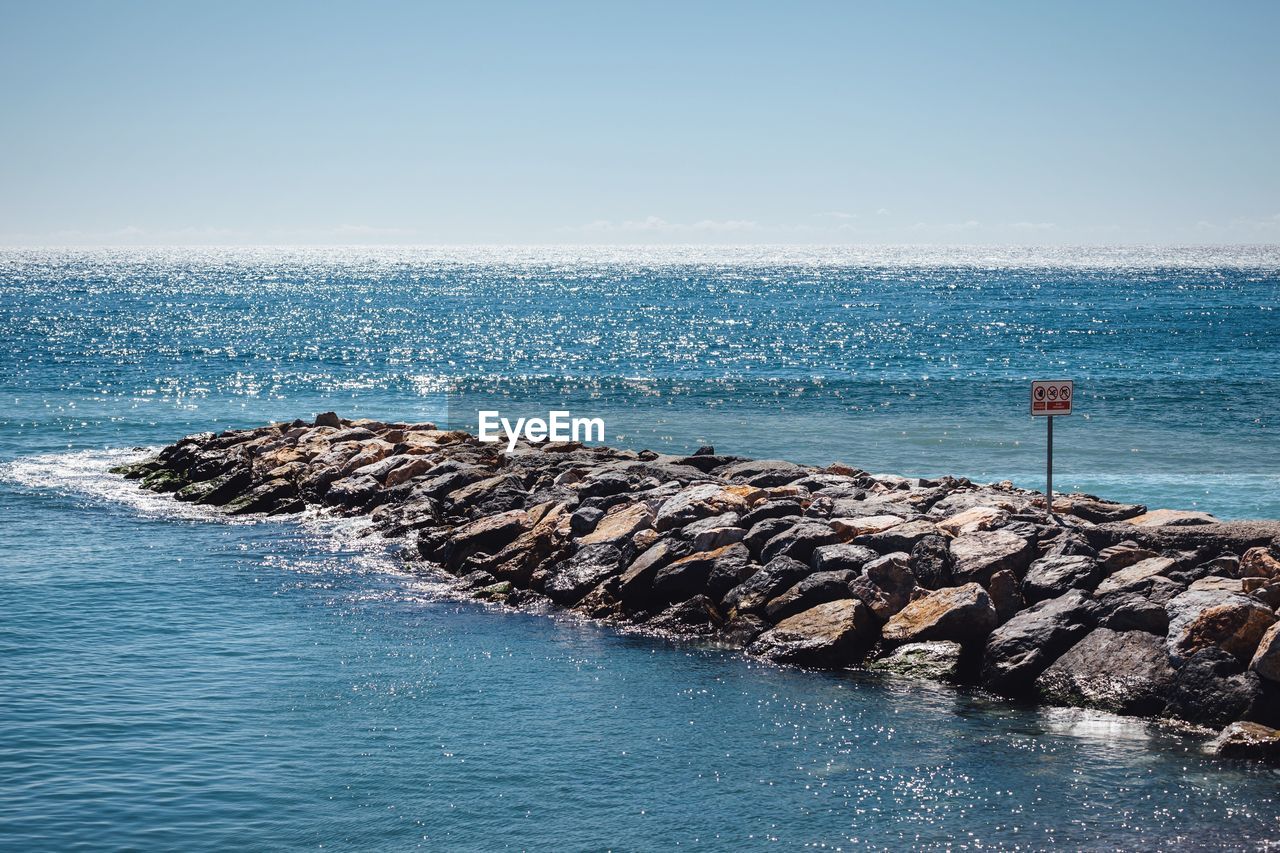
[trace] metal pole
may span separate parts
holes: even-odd
[[[1049,415],[1046,419],[1047,423],[1047,458],[1046,481],[1046,495],[1047,499],[1046,506],[1048,513],[1052,518],[1053,512],[1053,481],[1052,477],[1053,471],[1053,427],[1054,417]]]

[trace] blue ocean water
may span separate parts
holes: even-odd
[[[1043,427],[1026,416],[1026,380],[1044,375],[1076,378],[1078,413],[1055,428],[1058,486],[1233,517],[1280,517],[1280,446],[1273,412],[1280,387],[1280,249],[1042,251],[551,250],[164,250],[0,252],[0,755],[0,848],[131,848],[546,849],[783,846],[1248,847],[1280,839],[1275,770],[1204,757],[1195,738],[1104,714],[1012,707],[928,684],[777,670],[727,653],[620,635],[564,617],[512,613],[454,600],[443,586],[401,574],[386,547],[322,518],[230,525],[124,486],[105,471],[133,447],[161,445],[184,433],[337,410],[344,414],[474,424],[478,407],[533,415],[552,407],[606,417],[610,444],[684,450],[712,442],[723,452],[855,464],[866,469],[1042,483]]]

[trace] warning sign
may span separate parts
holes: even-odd
[[[1074,392],[1072,380],[1035,380],[1031,386],[1031,416],[1063,416],[1072,414],[1072,400]]]

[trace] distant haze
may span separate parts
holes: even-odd
[[[701,244],[878,244],[1059,245],[1280,243],[1280,49],[1280,3],[418,3],[0,3],[0,245]]]

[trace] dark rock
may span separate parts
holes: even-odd
[[[1036,686],[1042,696],[1055,703],[1095,708],[1129,715],[1156,715],[1164,709],[1166,696],[1172,685],[1175,674],[1162,639],[1144,631],[1117,632],[1100,626],[1073,646],[1038,677]]]
[[[1169,615],[1168,646],[1175,663],[1190,657],[1201,649],[1212,646],[1223,649],[1243,664],[1251,659],[1262,637],[1276,620],[1275,615],[1260,602],[1242,594],[1209,590],[1190,590],[1171,599],[1165,607]]]
[[[1140,630],[1159,636],[1167,634],[1169,622],[1168,614],[1164,606],[1134,592],[1118,592],[1099,599],[1099,625],[1118,632]]]
[[[1043,601],[1021,612],[990,634],[983,657],[982,682],[987,689],[1006,695],[1023,695],[1030,691],[1036,678],[1064,652],[1089,632],[1096,623],[1097,605],[1082,591],[1074,590],[1058,598]]]
[[[828,571],[814,573],[802,579],[768,603],[765,609],[765,617],[775,624],[794,614],[823,602],[849,597],[849,584],[857,576],[851,571]]]
[[[1165,575],[1176,568],[1176,560],[1164,557],[1151,557],[1131,564],[1113,573],[1098,585],[1096,593],[1099,597],[1120,591],[1141,591],[1145,583],[1153,578]]]
[[[762,633],[771,627],[763,618],[752,614],[739,614],[731,619],[723,626],[722,635],[725,642],[734,647],[745,648]]]
[[[856,659],[874,635],[874,619],[862,603],[854,599],[843,599],[823,603],[788,618],[759,636],[748,648],[748,653],[777,662],[809,666],[831,667],[844,665]]]
[[[948,641],[929,641],[906,644],[895,649],[888,655],[870,664],[870,669],[907,677],[922,678],[943,681],[957,681],[960,677],[963,648],[959,643]]]
[[[1103,570],[1098,561],[1088,556],[1048,556],[1032,562],[1022,583],[1022,593],[1028,604],[1059,597],[1072,589],[1093,589],[1101,579]]]
[[[1203,725],[1223,726],[1246,715],[1262,694],[1257,674],[1244,671],[1238,660],[1226,651],[1216,647],[1209,647],[1197,651],[1180,667],[1167,696],[1166,714]]]
[[[791,528],[796,523],[794,519],[786,518],[774,518],[763,520],[754,524],[749,530],[743,541],[754,557],[759,558],[764,547],[770,539]]]
[[[807,565],[786,557],[780,557],[770,562],[727,593],[722,600],[724,608],[731,618],[739,614],[762,613],[768,602],[809,574],[811,570]]]
[[[477,553],[496,554],[530,527],[529,515],[520,509],[482,518],[454,529],[449,537],[436,552],[423,554],[440,563],[450,572],[457,572],[469,557]]]
[[[1023,609],[1025,603],[1019,588],[1018,578],[1010,570],[1006,569],[994,573],[987,584],[987,588],[997,612],[1000,623],[1003,624]]]
[[[804,521],[772,537],[761,550],[761,560],[766,563],[779,556],[785,556],[807,563],[811,560],[815,549],[824,545],[834,544],[839,541],[839,535],[827,524],[814,521]]]
[[[918,586],[909,566],[909,556],[903,552],[882,556],[865,565],[864,574],[851,581],[849,587],[855,597],[863,601],[879,620],[886,621],[902,610],[913,598],[922,597],[924,593]]]
[[[952,568],[953,562],[948,542],[944,536],[926,536],[918,542],[911,551],[910,562],[912,572],[920,586],[926,589],[939,589],[952,584]]]
[[[705,595],[697,595],[687,600],[674,604],[646,623],[646,627],[662,632],[683,635],[708,635],[714,632],[724,621],[714,602]]]
[[[233,515],[239,515],[255,513],[275,513],[297,511],[303,507],[297,500],[297,487],[292,482],[281,479],[274,479],[257,486],[241,496],[230,501],[225,505],[228,512]]]
[[[571,529],[574,534],[581,536],[592,532],[598,523],[604,516],[604,511],[594,507],[585,507],[577,510],[571,518]]]
[[[741,495],[715,483],[703,483],[686,488],[665,500],[656,513],[655,528],[661,532],[684,526],[700,519],[720,515],[726,512],[744,513],[747,508],[747,502]]]
[[[543,586],[545,594],[559,604],[570,605],[574,604],[605,579],[619,572],[620,551],[616,545],[604,543],[584,547],[573,555],[552,568],[550,576]]]
[[[657,571],[674,561],[691,553],[691,546],[685,542],[669,538],[658,540],[636,558],[621,576],[620,581],[619,595],[625,606],[632,610],[647,609],[656,599],[652,584]]]
[[[1252,722],[1233,722],[1225,727],[1221,733],[1207,747],[1208,751],[1221,757],[1242,758],[1269,761],[1280,761],[1280,730]]]
[[[938,528],[932,523],[925,521],[908,521],[879,532],[860,535],[853,540],[854,544],[866,547],[881,555],[898,552],[911,552],[916,545],[926,538],[939,535]]]
[[[743,482],[762,488],[789,484],[808,475],[809,471],[793,463],[780,460],[750,460],[735,463],[715,470],[716,475],[731,480]]]
[[[881,558],[876,552],[866,547],[847,543],[819,546],[814,551],[810,562],[817,571],[834,571],[845,570],[859,573],[867,564]]]
[[[794,517],[802,516],[802,508],[798,502],[791,500],[770,500],[757,505],[741,517],[741,526],[749,530],[759,522],[768,519]]]
[[[191,484],[179,490],[175,495],[176,499],[204,505],[222,506],[243,492],[251,484],[251,474],[248,468],[236,468],[213,479]]]
[[[605,497],[625,493],[631,491],[631,483],[627,476],[619,472],[606,471],[602,474],[587,480],[579,487],[579,494],[582,498]]]
[[[659,600],[666,602],[680,601],[708,591],[711,578],[717,567],[722,570],[721,578],[731,577],[737,573],[743,573],[750,564],[750,556],[745,546],[738,543],[708,552],[696,552],[675,561],[658,570],[654,577],[653,589]],[[736,584],[728,583],[726,591]],[[721,566],[716,565],[723,561],[727,565]]]

